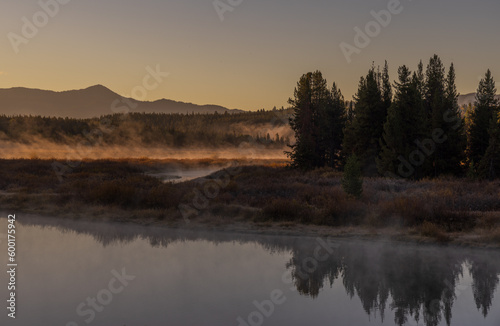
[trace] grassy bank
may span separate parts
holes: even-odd
[[[86,161],[66,173],[60,182],[52,167],[53,161],[39,160],[0,160],[0,205],[2,210],[76,218],[87,218],[148,223],[161,223],[176,226],[185,225],[187,221],[207,225],[228,225],[234,223],[247,223],[265,228],[278,227],[297,230],[307,226],[318,229],[341,230],[354,233],[362,229],[368,234],[384,234],[389,229],[394,234],[427,238],[448,243],[458,237],[467,238],[472,242],[500,244],[500,182],[473,181],[452,178],[420,181],[416,182],[378,178],[365,179],[363,195],[359,200],[345,195],[340,185],[341,174],[329,169],[320,169],[306,173],[285,168],[283,162],[261,161],[232,162],[223,160],[173,161],[144,160]],[[227,169],[208,177],[180,183],[164,183],[149,174],[171,168],[184,169],[214,165]]]

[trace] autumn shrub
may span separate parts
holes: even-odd
[[[147,207],[156,209],[163,208],[176,207],[179,203],[179,199],[177,195],[170,185],[158,185],[148,190],[144,196],[144,200],[141,206],[145,206]]]
[[[341,187],[335,187],[333,188],[328,188],[323,190],[323,196],[316,201],[316,205],[321,211],[320,219],[318,219],[315,223],[325,225],[334,226],[357,225],[361,223],[363,215],[366,213],[366,205],[352,197],[348,195],[339,188]]]
[[[298,221],[307,220],[308,209],[307,209],[306,205],[295,200],[291,200],[291,201],[279,198],[274,199],[263,208],[262,212],[264,217],[271,220],[276,221]]]
[[[447,242],[451,240],[451,238],[437,225],[433,223],[426,221],[420,226],[420,231],[421,235],[428,237],[433,238],[439,241],[440,242]]]
[[[498,227],[492,231],[487,237],[490,241],[495,243],[500,244],[500,227]]]
[[[115,180],[111,181],[105,181],[98,185],[88,193],[87,197],[91,202],[100,204],[109,205],[134,206],[135,202],[137,198],[136,193],[136,189],[130,184],[129,184]]]
[[[430,221],[440,226],[450,232],[461,231],[467,231],[472,229],[476,226],[477,222],[477,216],[466,210],[450,210],[444,207],[435,207],[432,215],[425,219],[428,221]]]
[[[494,213],[486,213],[482,214],[478,217],[477,226],[479,228],[490,230],[495,228],[500,225],[500,213],[496,212]]]
[[[388,221],[388,224],[395,223],[405,226],[413,226],[422,224],[425,219],[429,217],[431,213],[428,208],[428,205],[421,199],[413,197],[399,197],[379,203],[379,212],[382,217],[386,217]]]
[[[317,221],[317,224],[320,224],[332,226],[338,226],[357,225],[361,224],[362,218],[365,211],[361,205],[354,199],[349,197],[347,198],[340,198],[336,200],[333,200],[326,204],[322,211],[322,219]]]

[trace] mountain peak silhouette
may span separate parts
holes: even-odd
[[[63,117],[78,118],[92,118],[115,113],[123,110],[118,110],[115,108],[126,106],[123,100],[123,96],[119,95],[103,85],[99,84],[82,89],[58,92],[46,90],[19,87],[4,89],[0,89],[0,114],[9,116],[16,115],[33,115]],[[241,110],[230,110],[224,107],[216,105],[200,105],[165,99],[155,101],[141,101],[133,100],[134,106],[130,108],[130,112],[161,113],[185,113],[208,113],[241,112]]]

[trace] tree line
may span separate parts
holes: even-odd
[[[455,67],[452,63],[447,71],[439,55],[430,58],[425,70],[421,60],[415,72],[405,65],[398,68],[398,79],[391,84],[387,60],[383,68],[372,66],[366,75],[360,78],[357,92],[352,101],[346,101],[336,83],[330,89],[320,70],[304,74],[297,83],[293,97],[289,101],[293,114],[289,122],[295,134],[296,141],[287,153],[295,168],[310,169],[327,166],[341,169],[348,157],[353,156],[358,159],[364,175],[373,176],[399,177],[417,179],[446,175],[495,178],[500,176],[500,113],[499,102],[495,99],[496,91],[495,82],[489,69],[479,84],[474,105],[469,106],[464,115],[458,104]]]
[[[184,114],[136,113],[108,115],[92,119],[80,119],[32,116],[10,116],[0,115],[0,140],[28,144],[32,144],[41,141],[47,141],[58,144],[69,144],[84,141],[92,145],[131,145],[138,144],[146,146],[191,147],[237,147],[243,143],[247,143],[273,148],[283,148],[291,142],[289,130],[286,119],[277,119],[276,117],[289,115],[287,109],[263,110],[230,114]]]

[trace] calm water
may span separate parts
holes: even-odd
[[[18,310],[15,322],[7,318],[4,306],[0,324],[25,326],[56,325],[150,326],[163,325],[187,326],[262,325],[500,325],[500,294],[498,288],[500,273],[500,252],[368,242],[343,241],[328,239],[245,235],[225,233],[205,233],[158,230],[144,227],[76,222],[67,222],[60,226],[62,220],[42,219],[25,219],[18,215],[17,228],[18,276]],[[0,220],[0,246],[2,267],[7,265],[6,219]],[[0,276],[1,298],[7,298],[7,275],[4,271]]]
[[[199,178],[205,177],[209,175],[222,169],[222,167],[211,167],[209,168],[193,168],[189,169],[185,168],[174,168],[168,169],[164,171],[147,173],[149,175],[155,177],[159,179],[165,183],[176,183],[183,182]]]

